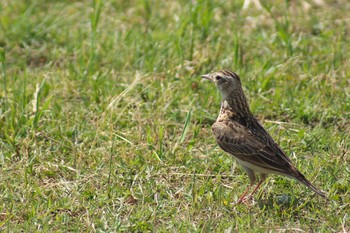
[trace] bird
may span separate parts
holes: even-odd
[[[221,107],[220,112],[215,122],[212,126],[212,131],[220,148],[224,151],[233,156],[246,172],[250,181],[249,185],[238,199],[237,204],[249,200],[265,180],[269,174],[275,174],[294,179],[306,186],[323,198],[327,199],[326,194],[322,191],[318,189],[309,181],[305,177],[292,163],[285,153],[253,115],[249,107],[246,96],[243,91],[240,77],[234,72],[227,70],[220,70],[220,71],[207,74],[201,76],[202,78],[207,79],[214,83],[220,92],[222,97]],[[247,198],[248,191],[256,184],[256,173],[260,174],[260,180]]]

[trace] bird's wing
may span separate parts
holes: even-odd
[[[293,166],[288,158],[278,146],[278,145],[273,142],[269,143],[264,143],[260,140],[254,135],[245,127],[238,123],[233,121],[228,121],[226,122],[217,122],[213,124],[212,129],[215,136],[218,144],[223,150],[232,155],[240,160],[262,168],[264,170],[273,172],[284,173],[288,174],[293,170]]]

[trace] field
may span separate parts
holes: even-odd
[[[316,232],[350,232],[350,21],[350,2],[345,0],[261,1],[260,5],[253,2],[246,7],[243,1],[207,0],[158,1],[154,0],[79,1],[57,0],[43,1],[1,0],[0,8],[0,231],[7,232]],[[327,192],[328,202],[297,182],[280,176],[270,176],[256,195],[252,205],[233,205],[249,183],[247,175],[237,163],[217,146],[210,128],[219,113],[221,96],[213,84],[200,79],[200,75],[221,69],[230,69],[239,74],[253,113],[302,173],[317,187]]]

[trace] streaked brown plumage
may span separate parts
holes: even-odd
[[[325,194],[314,186],[305,178],[303,174],[299,172],[282,150],[254,117],[251,112],[247,101],[243,92],[239,76],[231,71],[225,70],[201,76],[215,83],[222,95],[222,103],[220,113],[216,121],[212,126],[212,130],[216,138],[218,145],[226,152],[234,156],[239,164],[243,166],[249,177],[250,181],[250,185],[238,200],[238,203],[242,202],[250,189],[254,184],[256,180],[255,172],[260,173],[260,181],[248,197],[250,197],[254,194],[266,178],[268,174],[277,174],[295,179],[308,187],[323,198],[326,198]]]

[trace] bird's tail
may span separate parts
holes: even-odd
[[[304,175],[299,172],[298,173],[298,177],[296,177],[299,182],[300,182],[311,189],[317,194],[322,197],[322,198],[327,199],[326,194],[326,193],[318,189],[307,180]]]

